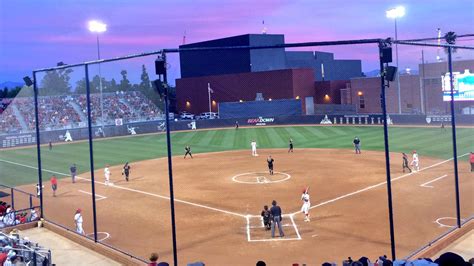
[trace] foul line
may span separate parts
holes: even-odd
[[[228,211],[216,208],[203,205],[182,200],[178,199],[175,198],[174,201],[177,202],[194,206],[211,210],[241,217],[246,217],[246,215],[241,214]],[[107,187],[120,189],[134,192],[159,198],[170,200],[170,198],[169,197],[151,193],[143,191],[130,188],[113,185],[114,186],[109,186]],[[31,166],[14,162],[1,159],[0,160],[2,162],[8,163],[29,168],[38,170],[38,168],[36,167]],[[67,174],[55,171],[44,169],[42,169],[42,171],[60,175],[65,176],[69,176],[69,174]],[[76,178],[84,180],[91,182],[91,180],[87,178],[76,176]],[[100,184],[106,186],[104,182],[95,181],[95,183]]]
[[[388,182],[386,181],[380,183],[352,192],[335,198],[318,204],[310,207],[310,209],[311,209],[326,205],[333,202],[361,193],[386,184]],[[455,158],[452,158],[445,160],[426,167],[419,170],[418,172],[420,172],[440,165],[450,161],[454,159]],[[406,174],[405,174],[395,178],[391,178],[391,182],[399,180],[414,174],[414,172]],[[460,158],[465,156],[469,154],[470,153],[466,153],[462,155],[457,156]],[[294,215],[300,212],[301,211],[297,211],[295,212],[290,214],[290,215]]]
[[[427,184],[429,184],[439,180],[443,178],[447,177],[447,174],[444,175],[439,177],[435,179],[420,185],[422,187],[430,188],[434,188],[434,186],[427,186]]]
[[[100,195],[96,193],[95,195],[100,198],[98,199],[95,200],[97,201],[102,200],[107,198],[107,197]],[[81,190],[77,190],[80,192],[85,194],[92,195],[92,193]]]

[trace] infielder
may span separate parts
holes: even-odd
[[[77,170],[76,164],[74,163],[70,168],[71,177],[72,179],[72,183],[75,183],[75,181]]]
[[[185,145],[185,152],[184,159],[186,159],[187,155],[191,155],[190,156],[193,160],[193,157],[191,152],[191,148],[188,144],[186,147]]]
[[[293,152],[293,142],[291,138],[289,140],[289,148],[288,153]]]
[[[109,167],[108,163],[104,169],[105,185],[107,186],[111,185],[110,181],[110,177],[111,173]]]
[[[353,141],[353,144],[355,149],[355,153],[357,154],[361,154],[360,145],[360,139],[356,136]]]
[[[258,156],[257,151],[257,144],[255,140],[252,140],[251,144],[252,156]]]
[[[309,222],[310,221],[309,217],[310,203],[310,197],[308,191],[309,187],[305,189],[304,189],[302,194],[301,199],[303,202],[303,204],[301,210],[305,215],[305,219],[304,220],[305,222]]]
[[[129,179],[130,169],[131,168],[128,162],[127,161],[123,167],[122,176],[125,175],[125,178],[128,183]]]
[[[402,162],[403,173],[405,173],[405,169],[408,169],[410,173],[412,172],[411,168],[409,166],[408,161],[408,157],[406,153],[402,153],[403,164]]]
[[[83,222],[83,218],[81,214],[81,209],[77,209],[76,212],[76,214],[74,216],[74,220],[76,228],[76,232],[79,234],[85,235],[85,233],[82,226]]]
[[[267,162],[270,175],[273,175],[273,166],[274,160],[271,156],[270,154],[268,158],[267,157]]]
[[[413,167],[413,171],[415,172],[419,171],[419,157],[416,151],[417,150],[414,150],[412,156],[412,160],[411,164]]]

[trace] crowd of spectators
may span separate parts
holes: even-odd
[[[0,102],[0,132],[13,133],[18,132],[21,127],[11,108],[7,107],[12,103],[13,99],[1,99]]]
[[[14,230],[7,234],[0,231],[0,265],[6,266],[15,265],[19,266],[22,265],[51,265],[51,252],[38,246],[38,244],[32,242],[26,237],[23,238],[19,236],[18,231]]]
[[[0,228],[21,224],[38,220],[39,217],[37,213],[34,208],[29,209],[29,214],[27,210],[16,211],[13,207],[6,202],[0,201]]]
[[[99,93],[91,94],[91,117],[93,125],[99,125],[103,122],[106,125],[114,125],[117,119],[122,119],[122,123],[133,122],[156,120],[162,118],[162,113],[156,105],[142,93],[138,91],[125,92],[121,91],[119,92],[102,94],[102,106],[103,110],[101,110],[101,98]],[[82,94],[78,95],[38,97],[38,107],[39,123],[40,129],[47,130],[82,127],[87,125],[87,106],[86,95]],[[12,133],[33,131],[35,128],[35,117],[34,102],[32,97],[20,97],[13,99],[2,99],[0,103],[0,133]],[[17,117],[18,114],[14,114],[11,106],[17,106],[21,117]],[[20,123],[21,119],[25,121],[26,128],[22,127]],[[101,120],[103,112],[104,121]]]
[[[373,261],[366,257],[362,257],[358,260],[354,260],[350,257],[342,262],[342,266],[438,266],[472,266],[474,262],[474,258],[472,258],[468,261],[465,261],[464,258],[457,254],[450,252],[444,253],[434,260],[430,258],[421,258],[410,260],[406,260],[404,259],[391,261],[386,255],[381,256]],[[324,266],[335,266],[339,264],[331,262],[326,262],[321,265]],[[255,266],[266,266],[266,263],[263,261],[258,261]],[[292,263],[292,266],[306,266],[307,264]]]

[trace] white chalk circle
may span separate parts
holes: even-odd
[[[236,175],[232,177],[232,181],[239,183],[250,184],[262,184],[277,183],[285,181],[291,178],[291,175],[281,172],[274,172],[273,176],[268,174],[269,173],[257,172],[250,172],[248,173],[244,173]]]
[[[98,238],[97,241],[101,242],[109,238],[110,238],[110,234],[107,232],[97,232]],[[87,237],[92,238],[94,237],[94,233],[90,233],[86,235]],[[100,236],[102,236],[102,238],[98,237]]]
[[[447,220],[455,220],[455,224],[457,220],[457,218],[453,217],[440,217],[442,218],[438,218],[435,222],[436,223],[440,226],[438,227],[446,227],[453,228],[457,226],[458,225],[449,225],[445,224],[442,222],[440,221]],[[464,222],[464,219],[461,219],[461,222]]]

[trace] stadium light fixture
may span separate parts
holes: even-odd
[[[101,57],[100,54],[100,49],[99,34],[104,32],[108,29],[106,24],[96,20],[91,20],[93,21],[89,21],[88,26],[90,32],[96,33],[97,47],[97,51],[98,59],[99,61]],[[102,81],[101,68],[100,64],[98,65],[99,69],[99,81],[100,101],[101,119],[101,123],[102,131],[104,128],[104,122],[105,124],[103,105],[103,88]]]
[[[300,96],[296,96],[295,99],[298,99],[296,100],[300,99]]]
[[[190,101],[186,101],[186,107],[189,107],[191,105]]]
[[[398,6],[398,7],[390,9],[386,11],[386,17],[389,18],[394,18],[394,19],[402,17],[406,14],[406,11],[404,7],[402,6]]]
[[[269,101],[272,101],[272,98],[269,98]]]
[[[358,91],[357,95],[358,93],[358,96],[362,96],[363,94],[363,92],[362,91]]]
[[[397,18],[400,18],[404,16],[406,12],[405,8],[402,6],[398,6],[398,7],[387,10],[386,13],[387,18],[389,18],[394,19],[395,29],[395,41],[399,40],[398,39],[397,20]],[[401,108],[401,97],[400,82],[398,72],[396,76],[397,81],[397,85],[398,103],[398,113],[400,114],[402,113]],[[397,70],[399,66],[398,59],[398,43],[395,43],[396,57],[396,64]]]
[[[107,31],[107,26],[106,24],[99,21],[93,20],[91,21],[89,21],[88,25],[89,31],[97,33],[101,33]]]
[[[244,101],[241,99],[238,101],[242,103]]]

